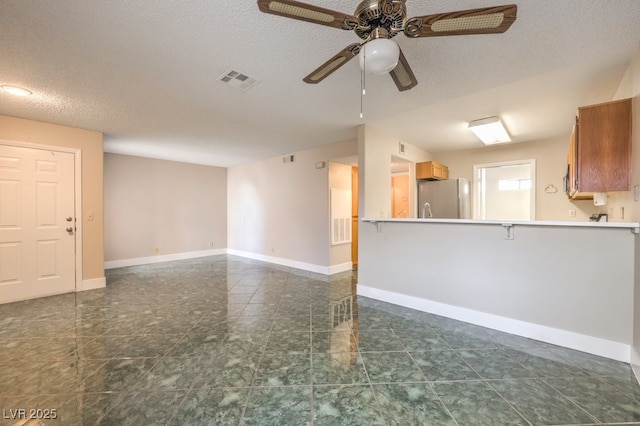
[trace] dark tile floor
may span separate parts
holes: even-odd
[[[350,273],[330,278],[231,256],[215,257],[109,270],[106,289],[39,299],[0,306],[0,405],[3,424],[208,425],[554,425],[640,422],[640,390],[629,365],[360,297],[354,297],[355,279]],[[31,416],[57,418],[29,423],[22,418]]]

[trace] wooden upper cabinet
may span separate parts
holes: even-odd
[[[626,99],[606,103],[582,107],[578,111],[577,122],[573,132],[570,146],[568,162],[569,194],[571,198],[578,199],[591,198],[594,192],[625,191],[630,190],[631,182],[631,124],[632,120],[631,99]]]
[[[442,164],[435,161],[426,161],[428,162],[416,163],[416,179],[421,180],[445,180],[449,178],[449,172],[448,167]]]
[[[577,143],[576,136],[577,138],[577,116],[576,119],[571,136],[567,161],[567,182],[565,182],[567,193],[571,199],[585,199],[592,198],[594,194],[584,194],[578,195],[577,182],[577,172],[576,168],[577,160],[577,151],[576,147]]]

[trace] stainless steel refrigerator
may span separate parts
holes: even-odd
[[[417,216],[420,218],[447,218],[470,219],[470,198],[469,183],[467,179],[462,178],[437,181],[432,181],[422,180],[418,181],[418,191]]]

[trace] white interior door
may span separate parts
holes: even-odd
[[[75,245],[74,154],[64,152],[0,145],[0,303],[8,302],[74,291],[75,287]]]

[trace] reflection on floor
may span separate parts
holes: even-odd
[[[109,270],[107,288],[0,306],[0,402],[3,424],[24,424],[24,416],[57,417],[41,424],[93,424],[350,425],[584,424],[640,422],[640,390],[629,365],[360,297],[354,297],[355,279],[350,273],[331,278],[231,256],[215,257]]]

